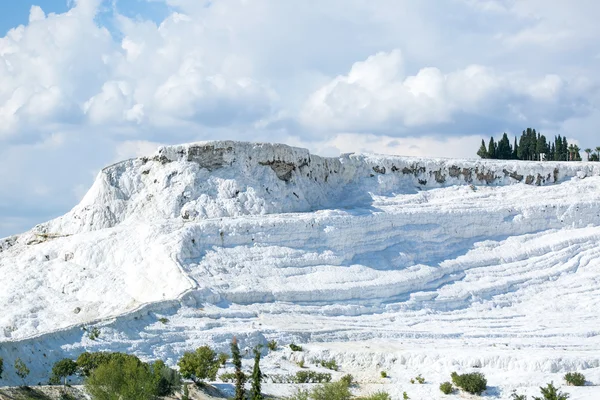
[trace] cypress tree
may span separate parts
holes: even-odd
[[[254,365],[252,375],[252,385],[250,399],[253,400],[263,400],[261,393],[261,382],[263,375],[260,369],[260,357],[261,355],[260,350],[262,346],[258,345],[254,349]]]
[[[484,139],[482,139],[481,145],[477,153],[477,155],[483,159],[485,159],[489,158],[489,157],[485,143]]]
[[[512,154],[512,159],[518,159],[518,150],[517,137],[515,136],[514,140],[514,144]]]
[[[232,362],[235,368],[235,400],[244,400],[245,398],[244,388],[245,380],[245,376],[242,370],[242,364],[241,357],[236,337],[233,337],[231,344]]]
[[[497,153],[496,155],[498,159],[510,159],[512,154],[512,150],[511,147],[510,142],[506,133],[505,132],[497,145]]]
[[[489,158],[494,159],[498,158],[497,157],[496,152],[496,145],[492,136],[490,139],[488,147],[488,154]]]
[[[562,148],[563,154],[562,159],[566,161],[570,160],[569,155],[567,138],[563,136],[562,141]]]

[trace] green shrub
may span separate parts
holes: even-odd
[[[295,383],[326,383],[331,382],[331,374],[327,373],[321,373],[308,370],[303,371],[298,371],[295,376]]]
[[[574,373],[569,372],[564,376],[564,380],[566,381],[568,385],[575,386],[584,386],[586,381],[585,376],[582,374],[578,372],[572,372]]]
[[[99,328],[95,327],[90,331],[89,330],[88,336],[91,340],[95,340],[98,338],[99,338],[101,332]]]
[[[355,383],[354,380],[353,376],[350,374],[346,374],[340,378],[340,381],[345,383],[346,385],[350,387]]]
[[[198,383],[204,380],[215,380],[219,365],[219,361],[215,352],[207,346],[198,347],[195,352],[188,352],[184,353],[183,357],[179,360],[178,365],[182,376],[187,379],[191,379],[195,382]]]
[[[392,399],[388,393],[383,391],[379,391],[377,392],[372,394],[366,397],[362,397],[356,400],[390,400]]]
[[[442,392],[443,393],[447,395],[451,394],[452,393],[454,389],[452,384],[449,382],[444,382],[439,387]]]
[[[515,390],[513,390],[513,392],[511,394],[511,399],[514,400],[527,400],[527,399],[526,395],[521,395],[517,394]]]
[[[387,378],[387,372],[385,371],[381,371],[380,374],[381,378]]]
[[[463,374],[460,375],[455,372],[451,374],[452,381],[454,385],[463,390],[471,394],[481,395],[482,392],[486,390],[487,386],[487,381],[484,375],[479,372]]]
[[[4,366],[3,361],[3,360],[0,356],[0,379],[2,379],[3,369]]]
[[[559,391],[556,387],[555,388],[552,381],[545,388],[540,386],[542,397],[534,397],[533,400],[566,400],[569,398],[569,394],[563,393]]]
[[[303,351],[302,347],[293,343],[292,342],[289,346],[292,351],[299,351],[297,352]]]
[[[223,382],[228,383],[233,383],[235,380],[235,373],[229,372],[225,373],[221,373],[223,374],[219,375],[219,379]]]
[[[156,384],[156,394],[162,397],[170,395],[180,390],[182,382],[180,373],[177,371],[169,367],[161,360],[157,360],[152,365],[152,370]]]
[[[342,382],[334,382],[332,383],[327,383],[318,386],[313,389],[310,395],[310,399],[315,400],[350,400],[352,397],[349,387]],[[390,400],[388,399],[381,399],[377,398],[372,400]]]
[[[170,321],[165,317],[162,317],[157,320],[163,324],[166,324]]]
[[[335,360],[331,359],[333,360],[316,360],[316,364],[318,364],[325,368],[332,370],[337,371],[339,367],[338,366]]]
[[[277,349],[277,342],[274,340],[272,340],[267,343],[268,350],[269,349],[271,351],[276,351]]]
[[[408,395],[407,396],[407,392],[403,392],[403,400],[408,400],[410,399]]]
[[[108,363],[104,363],[93,369],[90,375],[85,381],[85,388],[93,400],[112,400],[116,399],[139,400],[147,400],[153,398],[157,393],[157,382],[153,373],[149,365],[134,357],[118,358],[116,357],[111,359]]]
[[[16,372],[17,376],[21,378],[23,382],[23,386],[25,386],[25,380],[28,375],[29,375],[30,371],[24,362],[19,358],[17,358],[14,363],[14,368]]]
[[[228,360],[229,356],[225,353],[221,352],[223,353],[219,353],[218,358],[219,363],[221,366],[225,366]]]

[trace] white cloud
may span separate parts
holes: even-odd
[[[404,64],[400,50],[394,50],[388,53],[378,53],[354,64],[347,75],[338,76],[312,94],[305,105],[301,117],[304,123],[314,128],[336,131],[361,131],[395,130],[401,133],[412,127],[437,125],[455,122],[455,116],[467,115],[509,119],[522,117],[527,121],[534,121],[538,117],[537,106],[560,102],[569,93],[564,89],[566,82],[557,75],[527,77],[519,74],[497,72],[492,68],[479,65],[472,65],[446,74],[434,67],[423,68],[414,75],[404,76]]]

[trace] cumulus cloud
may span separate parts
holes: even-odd
[[[525,123],[539,122],[540,112],[537,108],[542,107],[547,120],[566,116],[553,113],[557,107],[562,107],[564,112],[575,115],[578,111],[569,105],[572,95],[565,80],[556,75],[536,76],[532,77],[511,73],[499,73],[492,68],[479,65],[470,65],[462,69],[446,73],[435,67],[422,68],[414,75],[406,76],[401,50],[394,50],[390,52],[381,52],[353,64],[348,74],[338,76],[312,94],[304,106],[301,116],[304,123],[316,129],[327,129],[335,131],[372,131],[411,132],[407,128],[455,123],[457,116],[487,117],[493,120],[502,119],[521,120]]]

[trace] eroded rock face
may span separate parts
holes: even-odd
[[[276,160],[278,161],[267,161],[259,162],[259,164],[265,166],[269,166],[275,173],[279,179],[288,182],[292,179],[292,174],[295,169],[296,171],[296,166],[294,163],[282,161]]]

